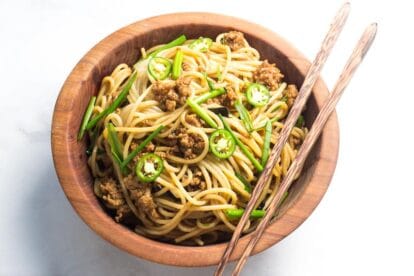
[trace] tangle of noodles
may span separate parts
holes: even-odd
[[[218,35],[207,51],[194,50],[190,46],[195,40],[187,40],[184,44],[159,51],[156,56],[173,61],[178,51],[183,53],[182,73],[176,81],[170,76],[158,82],[148,71],[148,54],[164,45],[158,45],[148,50],[142,49],[142,57],[132,68],[126,64],[119,64],[109,76],[104,77],[93,108],[92,118],[110,106],[119,95],[132,74],[136,71],[137,76],[124,102],[113,112],[104,117],[88,134],[91,142],[88,163],[95,180],[94,192],[117,222],[122,223],[144,236],[167,242],[190,245],[204,245],[227,240],[238,222],[226,216],[226,210],[245,207],[251,195],[243,182],[235,175],[240,174],[254,187],[260,174],[251,161],[237,146],[233,154],[228,159],[218,159],[209,149],[209,136],[215,130],[198,117],[185,103],[185,99],[197,97],[210,91],[206,76],[214,82],[215,88],[226,87],[228,93],[201,104],[202,109],[209,114],[220,130],[224,126],[218,115],[208,108],[225,106],[230,114],[226,120],[235,134],[246,146],[256,159],[260,160],[263,149],[265,131],[263,127],[269,119],[272,123],[271,148],[275,144],[296,92],[296,87],[283,82],[283,76],[275,66],[261,60],[258,51],[250,46],[241,33],[231,32]],[[304,139],[307,130],[304,125],[294,128],[273,171],[273,175],[255,208],[266,210]],[[113,124],[121,146],[122,158],[126,158],[140,143],[161,125],[165,128],[129,163],[127,172],[122,172],[112,157],[108,142],[108,131],[106,127],[109,123]],[[161,157],[164,167],[162,173],[151,183],[141,183],[135,173],[135,166],[144,153],[153,152]],[[247,104],[245,95],[246,87],[253,82],[260,82],[266,85],[270,93],[270,100],[265,106],[257,107]],[[254,131],[247,131],[234,105],[234,99],[241,99],[249,112]],[[251,232],[257,224],[258,219],[251,219],[243,232]],[[168,90],[163,97],[155,94],[157,89]]]

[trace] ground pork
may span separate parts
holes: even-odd
[[[181,106],[185,104],[186,100],[191,92],[189,85],[191,81],[189,78],[181,77],[176,81],[171,80],[161,81],[157,81],[153,84],[152,88],[153,96],[154,94],[154,99],[160,103],[160,108],[164,111],[172,111]]]
[[[125,201],[121,190],[114,179],[109,177],[104,177],[106,178],[99,179],[100,183],[98,187],[100,191],[102,200],[110,207],[115,208],[117,208],[125,204]]]
[[[229,46],[232,51],[235,51],[240,49],[241,48],[245,47],[245,42],[243,33],[236,31],[231,31],[229,32],[224,34],[223,38],[222,39],[222,43]]]
[[[206,187],[206,183],[203,175],[200,169],[198,168],[190,168],[193,174],[191,180],[187,175],[183,176],[183,185],[187,187],[187,190],[192,191],[202,189],[200,190],[204,190]]]
[[[144,212],[144,213],[153,218],[159,218],[159,214],[156,210],[157,207],[153,199],[151,192],[150,183],[143,183],[139,182],[133,174],[131,174],[124,178],[124,182],[126,187],[130,193],[131,199],[136,207]]]
[[[254,77],[255,82],[260,83],[266,86],[271,90],[275,90],[278,88],[279,84],[284,76],[276,66],[275,64],[271,64],[266,60],[262,62],[262,63],[253,74],[253,79]]]
[[[195,114],[187,114],[185,118],[186,122],[196,127],[202,127],[203,125],[203,123],[199,117]]]
[[[291,108],[293,105],[296,98],[298,94],[298,89],[297,91],[296,85],[288,85],[286,89],[283,91],[283,95],[286,99],[286,102],[289,108]]]
[[[171,151],[173,154],[177,154],[187,159],[192,159],[196,157],[201,153],[205,146],[204,140],[198,135],[193,133],[188,133],[187,129],[183,127],[179,127],[172,132],[164,141],[165,144],[172,147]]]
[[[229,87],[226,87],[226,93],[223,94],[218,97],[217,98],[220,104],[226,107],[232,107],[237,99],[237,95],[233,88],[231,86],[227,86]]]
[[[208,100],[207,103],[214,103],[230,108],[234,106],[235,101],[236,101],[238,96],[237,95],[233,88],[231,86],[227,86],[229,87],[226,87],[226,93],[223,94],[217,97]]]
[[[119,223],[120,222],[128,220],[131,217],[132,213],[131,209],[130,208],[127,204],[123,204],[125,205],[122,205],[118,208],[117,208],[116,212],[115,221]]]

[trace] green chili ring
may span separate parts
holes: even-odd
[[[210,47],[212,44],[212,39],[208,38],[201,37],[191,43],[189,46],[189,48],[194,50],[202,52],[206,52]]]
[[[171,71],[172,67],[172,66],[171,62],[167,59],[160,57],[152,57],[149,62],[148,65],[148,71],[151,76],[156,80],[162,80],[166,78],[167,78]]]
[[[146,154],[140,158],[136,167],[136,173],[139,180],[146,183],[149,182],[153,182],[160,175],[164,168],[163,162],[160,156],[157,155],[153,153],[149,153],[147,154]]]
[[[219,130],[214,131],[211,135],[209,139],[209,145],[212,152],[216,157],[223,159],[225,159],[229,157],[234,153],[236,146],[236,142],[232,136],[227,130],[223,129],[219,129]]]
[[[260,107],[264,106],[269,102],[270,96],[269,90],[263,85],[257,83],[253,83],[248,86],[246,93],[247,101],[251,104],[256,107]]]

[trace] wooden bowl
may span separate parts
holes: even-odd
[[[55,105],[52,128],[52,148],[54,163],[59,180],[66,195],[79,216],[98,234],[114,245],[136,256],[159,263],[180,266],[205,266],[218,264],[227,243],[197,247],[179,246],[155,241],[139,235],[113,220],[101,206],[93,192],[92,186],[93,180],[87,164],[86,147],[85,142],[78,142],[76,138],[80,123],[91,95],[97,94],[102,78],[111,73],[117,64],[122,63],[133,64],[139,57],[141,47],[149,48],[154,45],[170,41],[183,34],[190,38],[196,38],[200,36],[214,37],[220,33],[235,29],[244,33],[251,46],[256,48],[263,58],[276,63],[285,75],[285,80],[300,87],[310,63],[303,55],[278,35],[258,25],[236,18],[222,15],[206,13],[181,13],[157,16],[134,23],[115,32],[97,44],[80,60],[65,82]],[[339,141],[338,136],[338,125],[336,114],[332,114],[319,140],[308,159],[301,176],[291,189],[289,196],[274,222],[268,227],[264,235],[255,248],[254,253],[260,252],[277,243],[298,227],[312,212],[320,201],[327,189],[336,165]],[[318,80],[310,97],[305,114],[308,127],[310,126],[328,94],[328,89],[322,80]],[[231,259],[236,260],[249,240],[249,235],[245,235],[241,240]]]

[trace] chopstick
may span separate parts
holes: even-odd
[[[292,163],[287,173],[280,186],[279,190],[271,202],[265,216],[260,222],[250,241],[238,262],[232,274],[234,276],[239,275],[247,260],[255,246],[261,237],[267,225],[268,225],[280,202],[283,194],[287,191],[294,180],[295,176],[301,169],[310,151],[317,140],[322,130],[351,79],[370,47],[375,37],[377,29],[377,23],[373,23],[368,26],[361,37],[348,60],[333,90],[328,99],[321,109],[303,143],[300,148],[297,156]]]
[[[349,13],[350,7],[350,3],[345,3],[338,12],[334,19],[328,32],[323,41],[320,49],[315,59],[311,65],[296,99],[283,127],[278,140],[273,148],[266,165],[259,179],[248,203],[245,209],[245,211],[233,233],[231,240],[230,240],[219,264],[218,265],[214,275],[218,276],[222,274],[227,263],[238,241],[246,223],[270,175],[293,128],[307,100],[323,66],[339,35],[344,26],[344,25]]]

